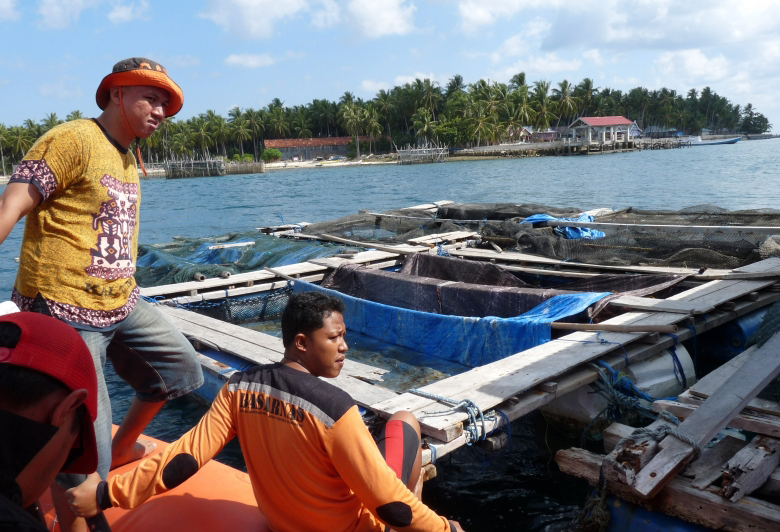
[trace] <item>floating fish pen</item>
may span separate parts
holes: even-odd
[[[435,474],[435,459],[468,444],[496,452],[508,444],[506,430],[510,422],[540,408],[550,420],[576,429],[586,440],[603,439],[607,456],[578,448],[558,452],[560,469],[598,485],[597,496],[586,504],[586,514],[612,520],[619,529],[632,529],[618,509],[635,502],[653,509],[646,521],[660,522],[661,512],[715,528],[777,530],[780,508],[770,497],[780,494],[780,408],[776,398],[755,397],[780,372],[779,341],[772,335],[780,326],[780,257],[780,213],[771,210],[727,212],[707,205],[679,211],[603,210],[584,213],[579,209],[513,204],[467,205],[439,202],[382,213],[367,211],[329,222],[267,228],[222,239],[143,247],[138,272],[150,267],[163,285],[148,277],[142,290],[197,347],[207,382],[197,393],[209,400],[235,371],[281,360],[284,350],[273,324],[293,292],[322,291],[343,299],[350,338],[362,338],[368,347],[349,351],[342,374],[330,382],[348,392],[364,410],[367,424],[377,424],[399,410],[410,410],[420,421],[425,442],[423,458],[427,478]],[[710,440],[726,426],[742,431],[743,437],[722,436],[714,446]],[[380,346],[392,344],[402,358],[386,360]],[[192,267],[207,273],[205,280],[192,281]]]
[[[446,162],[449,156],[449,148],[445,146],[439,146],[432,144],[416,147],[407,146],[406,148],[397,150],[399,159],[397,164],[418,164],[425,163]]]
[[[170,179],[183,178],[199,177],[222,176],[226,175],[226,165],[223,159],[210,159],[208,160],[174,161],[164,163],[166,178]]]

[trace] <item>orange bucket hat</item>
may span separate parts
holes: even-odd
[[[145,58],[136,57],[123,60],[115,64],[111,73],[103,78],[96,92],[96,101],[99,108],[104,111],[107,106],[110,98],[110,88],[114,86],[154,86],[167,91],[171,97],[166,109],[166,118],[179,113],[183,104],[183,94],[181,88],[170,79],[165,68],[160,64]]]

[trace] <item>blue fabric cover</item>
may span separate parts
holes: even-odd
[[[428,355],[473,367],[484,365],[549,341],[551,337],[550,323],[582,312],[590,305],[611,293],[582,293],[555,296],[522,315],[514,318],[485,317],[481,318],[453,316],[422,312],[395,307],[356,298],[306,282],[296,281],[292,292],[316,291],[340,298],[346,306],[344,319],[348,329],[357,332]]]
[[[605,233],[594,229],[571,227],[555,227],[554,232],[568,239],[595,239],[605,237]],[[578,218],[558,218],[545,214],[536,214],[524,219],[522,223],[532,223],[549,222],[558,220],[565,221],[594,222],[593,216],[584,213]]]

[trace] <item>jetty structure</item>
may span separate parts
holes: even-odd
[[[415,146],[413,147],[409,145],[405,148],[397,149],[398,157],[398,164],[418,164],[423,163],[446,162],[449,156],[449,148],[445,145],[439,145],[435,143],[427,143],[421,146]]]
[[[283,352],[280,338],[238,324],[277,316],[292,291],[325,290],[345,299],[347,327],[352,331],[361,326],[349,317],[362,313],[383,326],[380,333],[367,326],[357,332],[381,338],[400,321],[425,367],[439,357],[458,371],[424,371],[409,380],[394,378],[391,366],[347,358],[342,374],[332,383],[348,392],[365,410],[367,423],[377,422],[400,410],[411,410],[420,421],[425,443],[423,458],[428,479],[435,475],[435,460],[467,444],[497,452],[507,444],[507,423],[542,407],[555,418],[604,436],[606,456],[579,449],[560,450],[556,458],[562,470],[600,485],[602,491],[690,521],[725,530],[776,530],[780,526],[779,471],[780,406],[770,400],[754,398],[780,371],[780,341],[770,331],[757,347],[745,349],[749,321],[780,329],[780,310],[769,309],[780,297],[780,214],[699,207],[679,211],[601,210],[584,213],[535,205],[459,205],[444,201],[389,212],[366,211],[330,222],[258,228],[256,240],[270,238],[338,243],[337,253],[287,265],[141,289],[142,296],[153,299],[197,349],[207,381],[199,392],[208,401],[236,370],[281,360]],[[673,418],[666,414],[643,431],[612,422],[604,413],[611,409],[642,426],[665,410],[683,422],[676,428],[658,428]],[[761,435],[751,442],[706,444],[726,426]],[[215,244],[221,253],[251,248],[255,241]],[[410,329],[409,315],[429,328]],[[726,363],[705,376],[705,366]],[[498,338],[497,350],[481,349]],[[497,338],[481,334],[486,330],[498,331]],[[698,452],[700,458],[680,474]]]

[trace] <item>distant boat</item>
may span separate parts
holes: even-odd
[[[742,137],[734,137],[725,139],[709,140],[706,141],[702,140],[700,136],[692,136],[688,138],[688,143],[692,146],[716,145],[723,144],[734,144],[741,140]]]

